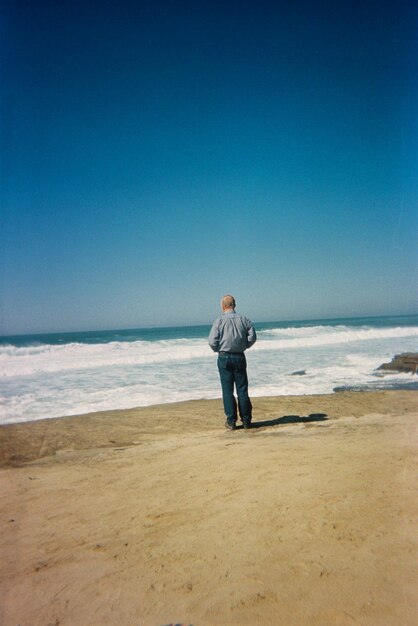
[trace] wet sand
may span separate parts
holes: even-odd
[[[413,390],[254,399],[254,429],[231,432],[224,429],[221,401],[198,401],[56,419],[0,427],[0,530],[0,623],[5,626],[159,626],[177,622],[197,626],[286,626],[393,625],[416,626],[417,600],[416,464],[418,396]]]

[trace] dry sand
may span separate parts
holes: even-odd
[[[236,625],[331,626],[417,626],[417,497],[414,488],[418,405],[416,392],[340,393],[328,396],[261,398],[253,400],[256,429],[225,431],[220,401],[200,401],[5,426],[0,428],[1,459],[0,622],[3,626],[156,626],[180,622],[197,626]]]

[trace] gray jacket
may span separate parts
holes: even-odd
[[[214,352],[243,352],[252,346],[256,341],[256,332],[250,320],[244,316],[233,311],[225,313],[214,321],[208,340],[210,346]]]

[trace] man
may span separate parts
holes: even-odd
[[[256,333],[250,320],[235,311],[236,304],[233,296],[227,294],[221,299],[222,316],[215,321],[210,332],[208,342],[213,351],[218,353],[218,366],[222,391],[224,408],[226,419],[225,426],[231,430],[236,430],[237,412],[237,404],[234,394],[234,384],[237,392],[239,414],[245,428],[251,428],[252,414],[252,407],[248,392],[248,383],[245,350],[253,345],[256,340]]]

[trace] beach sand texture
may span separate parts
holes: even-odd
[[[0,538],[1,579],[0,622],[3,626],[159,626],[177,622],[197,626],[308,626],[379,626],[415,626],[417,622],[417,495],[415,489],[418,403],[416,391],[389,391],[254,399],[254,430],[224,430],[221,400],[190,402],[4,426],[0,428],[1,533]]]

